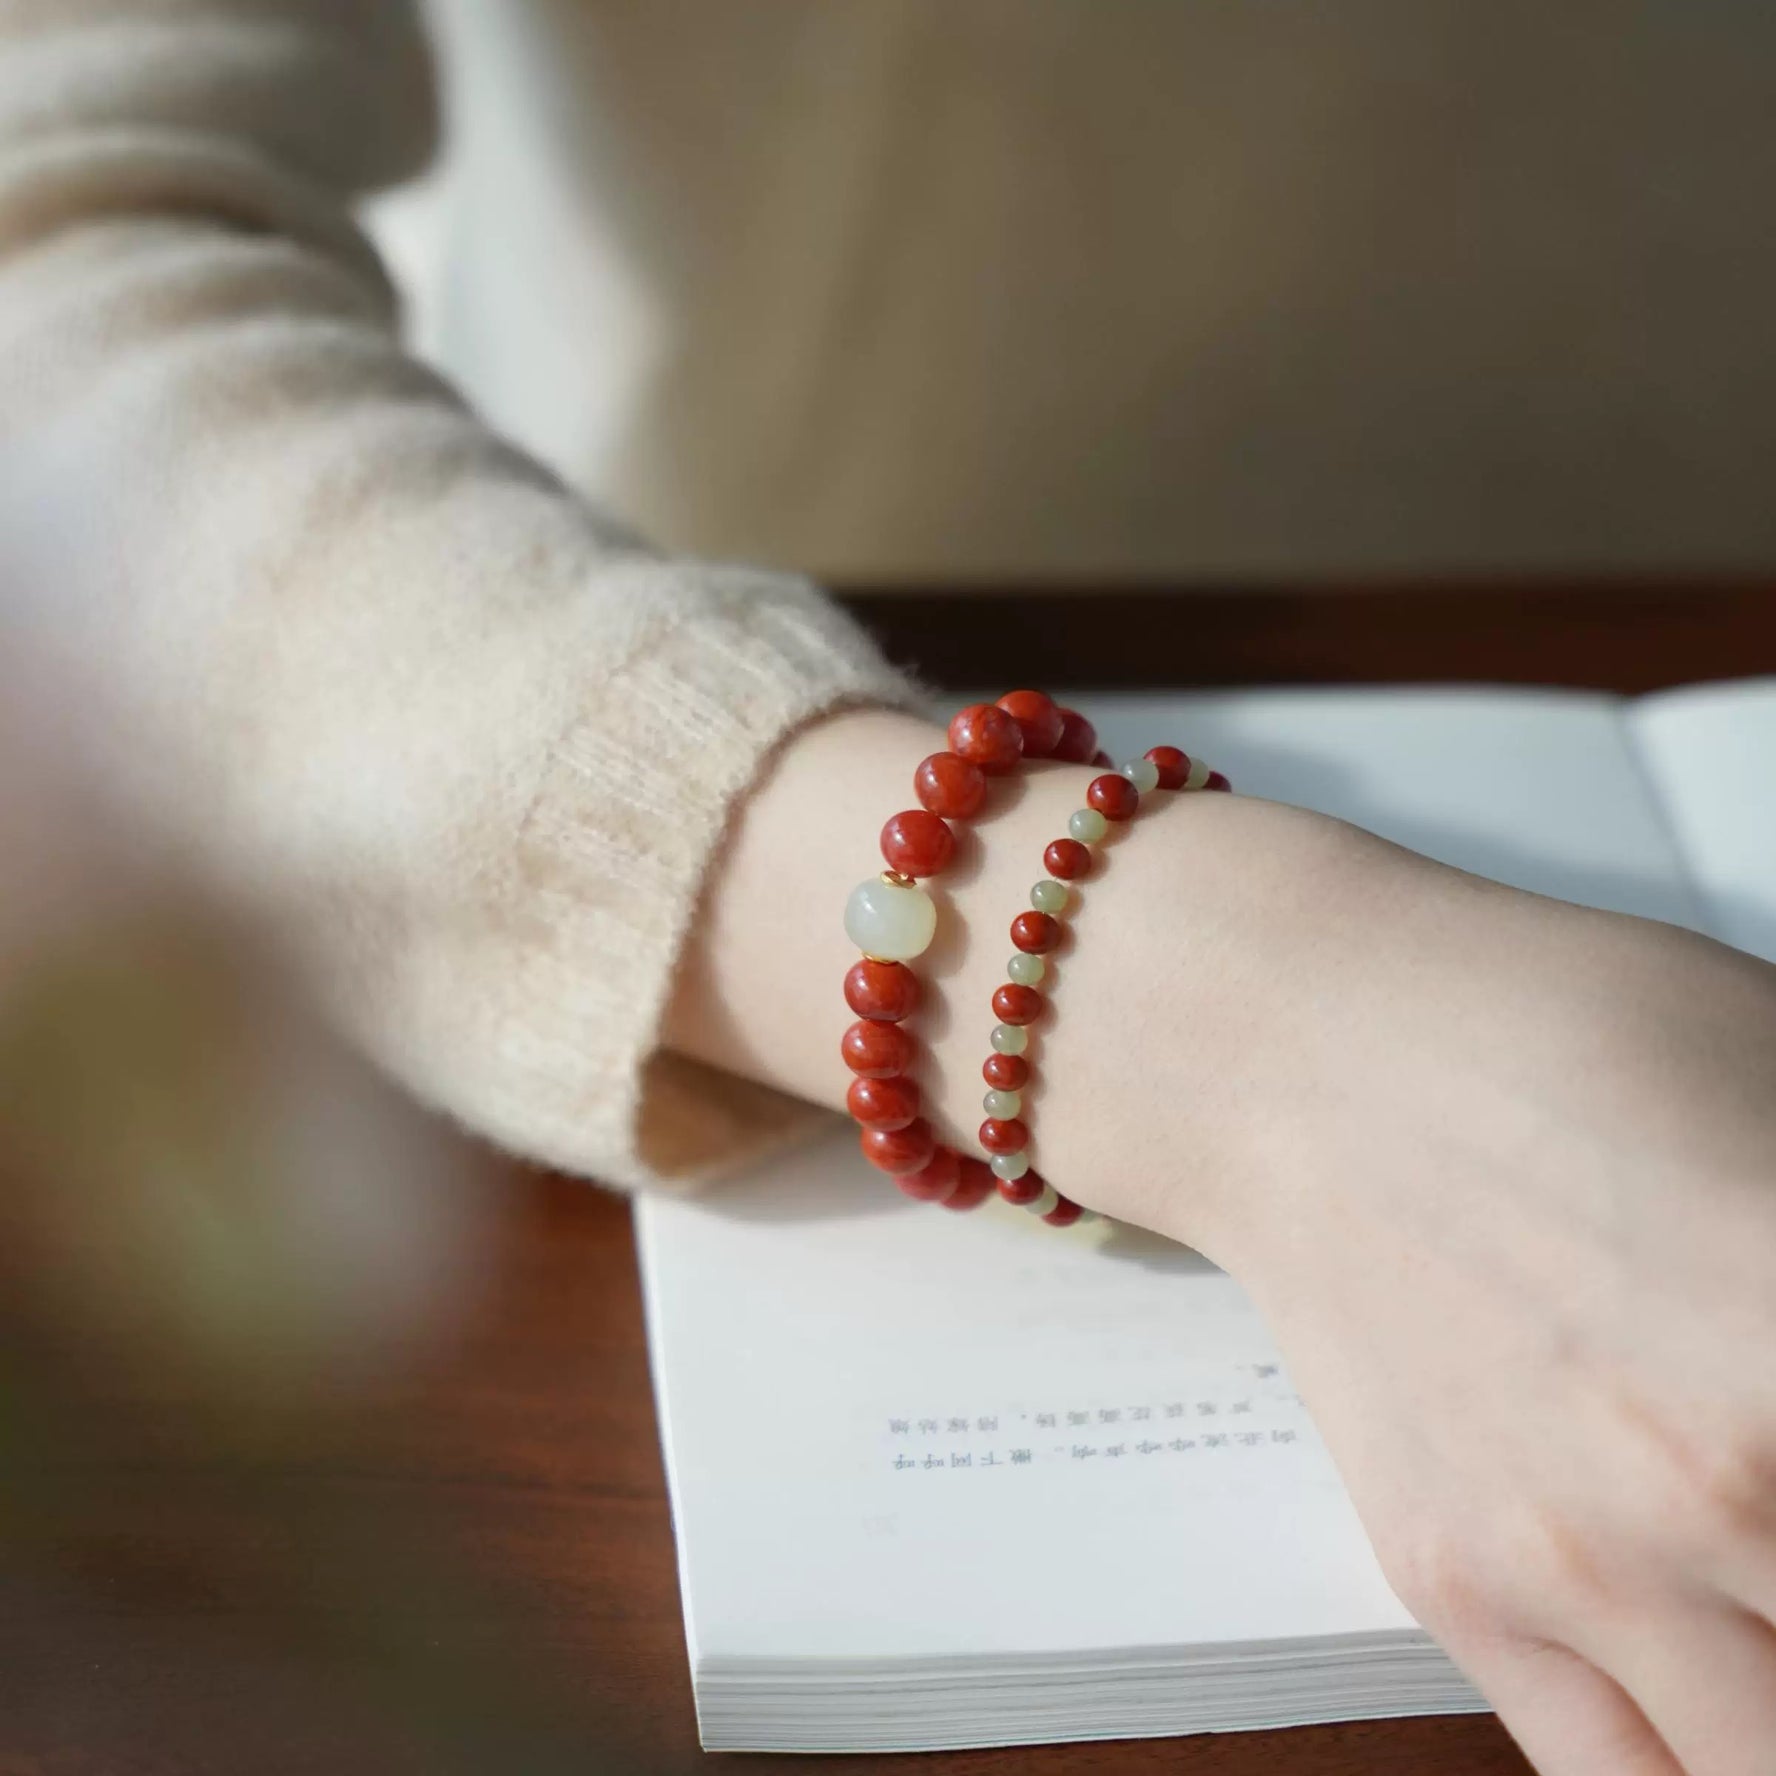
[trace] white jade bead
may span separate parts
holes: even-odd
[[[1013,955],[1008,961],[1006,971],[1009,979],[1016,984],[1034,986],[1040,983],[1046,975],[1046,960],[1040,955],[1020,952]]]
[[[1068,901],[1068,889],[1063,883],[1049,878],[1034,884],[1030,894],[1030,902],[1034,909],[1045,914],[1056,915],[1064,910]]]
[[[995,1089],[987,1092],[983,1099],[983,1108],[987,1116],[996,1120],[1009,1120],[1020,1116],[1022,1108],[1021,1092]]]
[[[1200,790],[1205,786],[1210,772],[1210,767],[1205,759],[1193,758],[1186,778],[1182,787],[1186,790]]]
[[[1059,1196],[1053,1186],[1045,1183],[1044,1188],[1041,1195],[1025,1206],[1032,1215],[1039,1218],[1053,1210],[1059,1202]]]
[[[1089,845],[1100,843],[1107,832],[1108,822],[1104,815],[1092,808],[1080,808],[1069,817],[1068,826],[1070,835],[1077,841]]]
[[[990,1157],[988,1163],[991,1170],[997,1178],[1007,1181],[1014,1181],[1024,1175],[1029,1169],[1030,1163],[1026,1154],[1022,1151],[1011,1154],[995,1154]]]
[[[894,884],[874,876],[856,886],[847,903],[844,918],[845,933],[865,954],[887,960],[908,960],[925,952],[935,936],[937,910],[929,895],[918,886]]]
[[[1015,1056],[1024,1054],[1028,1044],[1028,1033],[1025,1027],[1002,1024],[995,1025],[990,1037],[991,1045],[996,1052]]]
[[[1156,763],[1150,759],[1143,757],[1126,762],[1120,768],[1120,774],[1127,778],[1142,795],[1157,789],[1159,781],[1159,769]]]
[[[1079,1227],[1093,1223],[1099,1219],[1097,1212],[1082,1208],[1073,1225]]]

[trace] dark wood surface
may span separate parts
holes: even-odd
[[[207,1378],[48,1310],[33,1296],[28,1254],[0,1250],[0,1776],[191,1773],[676,1772],[700,1768],[626,1205],[584,1185],[486,1164],[479,1280],[456,1305],[448,1333],[414,1354],[364,1350],[361,1361],[297,1379],[249,1407]],[[1032,651],[1008,658],[1004,627],[945,606],[976,638],[977,653],[949,649],[927,606],[884,599],[867,607],[898,652],[922,655],[936,677],[1129,681],[1123,641],[1068,664],[1051,640],[1113,619],[1193,637],[1185,679],[1224,680],[1217,638],[1242,634],[1238,678],[1522,678],[1623,686],[1776,669],[1772,602],[1748,590],[1646,595],[1613,611],[1591,593],[1562,594],[1544,619],[1515,593],[1483,613],[1466,592],[1449,599],[1441,644],[1435,594],[1421,610],[1351,592],[1270,599],[1246,612],[1212,599],[1182,610],[1063,604],[1026,611]],[[832,1771],[915,1767],[934,1776],[1132,1776],[1160,1770],[1214,1776],[1521,1776],[1526,1767],[1490,1717],[1346,1725],[1273,1734],[823,1762]],[[759,1756],[747,1770],[808,1769],[806,1760]]]

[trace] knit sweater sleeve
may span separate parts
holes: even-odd
[[[271,916],[336,1014],[386,1068],[468,1126],[524,1154],[626,1185],[711,1172],[783,1139],[813,1112],[660,1052],[656,1037],[678,951],[729,812],[777,741],[824,710],[906,694],[863,639],[807,585],[784,577],[660,557],[491,434],[396,343],[391,293],[349,205],[422,164],[435,126],[424,46],[405,0],[0,0],[0,613],[11,633],[84,674],[98,746],[118,781],[229,893]]]

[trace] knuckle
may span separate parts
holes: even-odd
[[[1735,1537],[1776,1535],[1776,1450],[1749,1438],[1722,1437],[1690,1460],[1688,1478],[1692,1501],[1706,1530],[1723,1531]]]
[[[1488,1563],[1477,1542],[1434,1529],[1392,1535],[1376,1548],[1385,1576],[1401,1601],[1426,1630],[1447,1643],[1473,1640],[1494,1630],[1497,1615],[1485,1577]]]
[[[1377,1548],[1384,1572],[1403,1603],[1429,1632],[1447,1645],[1470,1648],[1522,1632],[1528,1624],[1610,1614],[1616,1607],[1606,1552],[1579,1518],[1558,1510],[1525,1506],[1495,1515],[1471,1533],[1420,1532],[1392,1538]]]

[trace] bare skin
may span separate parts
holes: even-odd
[[[1400,1594],[1464,1665],[1547,1776],[1770,1776],[1776,1756],[1776,971],[1697,937],[1484,884],[1329,820],[1242,797],[1167,798],[1109,846],[1057,964],[1040,1050],[1039,1163],[1058,1188],[1093,1208],[1196,1244],[1241,1279],[1267,1312]],[[836,911],[872,862],[881,820],[910,801],[910,771],[944,736],[910,717],[868,713],[833,717],[791,741],[743,811],[713,882],[668,1023],[681,1051],[823,1103],[843,1099],[836,984],[852,957]],[[953,1139],[978,1122],[986,1003],[1010,950],[1004,931],[1092,772],[1042,764],[1001,789],[942,882],[949,910],[926,966],[927,1107]]]

